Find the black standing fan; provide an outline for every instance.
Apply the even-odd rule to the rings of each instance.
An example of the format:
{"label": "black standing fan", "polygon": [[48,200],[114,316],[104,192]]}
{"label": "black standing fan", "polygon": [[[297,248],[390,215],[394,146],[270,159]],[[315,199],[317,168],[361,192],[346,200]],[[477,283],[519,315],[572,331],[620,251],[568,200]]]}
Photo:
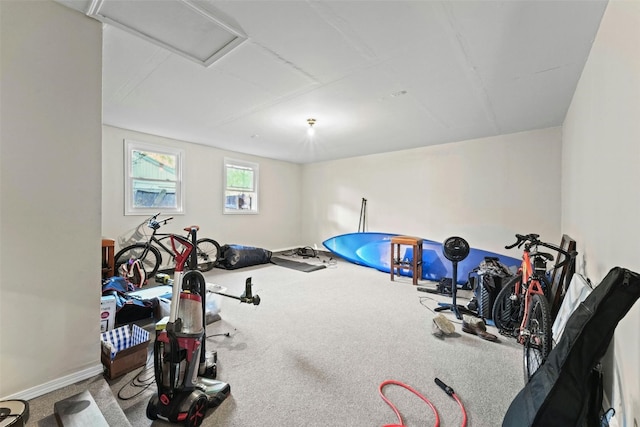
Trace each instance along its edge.
{"label": "black standing fan", "polygon": [[452,304],[439,303],[440,307],[436,308],[435,311],[441,311],[451,309],[455,314],[457,319],[462,319],[461,311],[462,312],[473,315],[476,314],[464,307],[463,307],[456,304],[457,283],[457,264],[469,255],[470,249],[468,242],[464,239],[460,237],[450,237],[443,242],[443,253],[446,258],[452,262],[453,271],[452,284]]}

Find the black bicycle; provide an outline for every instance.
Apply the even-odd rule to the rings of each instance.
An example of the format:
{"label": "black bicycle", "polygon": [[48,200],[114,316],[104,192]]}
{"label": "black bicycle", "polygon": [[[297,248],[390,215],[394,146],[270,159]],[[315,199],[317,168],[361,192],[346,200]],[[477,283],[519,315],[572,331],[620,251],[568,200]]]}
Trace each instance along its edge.
{"label": "black bicycle", "polygon": [[[169,270],[175,267],[175,254],[169,241],[171,234],[164,234],[158,233],[159,229],[174,217],[170,217],[162,220],[158,220],[159,213],[154,215],[146,220],[146,226],[153,230],[151,235],[146,242],[140,242],[129,245],[120,250],[114,257],[116,272],[120,273],[120,267],[126,263],[133,259],[139,259],[143,265],[147,279],[154,276],[163,264],[161,249],[168,254],[169,263],[162,268]],[[196,240],[197,265],[197,269],[202,272],[210,271],[219,263],[220,246],[215,240],[208,238],[201,238]],[[192,226],[184,229],[187,233],[186,237],[190,238],[191,229],[199,226]]]}

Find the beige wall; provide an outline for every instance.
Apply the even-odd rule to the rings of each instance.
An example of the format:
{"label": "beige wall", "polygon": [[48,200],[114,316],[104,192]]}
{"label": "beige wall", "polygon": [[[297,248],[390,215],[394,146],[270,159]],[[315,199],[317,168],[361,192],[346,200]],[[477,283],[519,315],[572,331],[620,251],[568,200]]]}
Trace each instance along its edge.
{"label": "beige wall", "polygon": [[30,398],[101,372],[99,343],[101,164],[101,24],[52,1],[4,1],[0,2],[1,75],[0,162],[0,398],[20,392],[22,398]]}
{"label": "beige wall", "polygon": [[[301,165],[230,152],[200,145],[121,129],[104,125],[103,132],[103,180],[102,203],[103,208],[102,227],[104,235],[116,239],[145,220],[147,216],[124,216],[124,139],[182,148],[185,152],[184,170],[186,210],[185,215],[174,215],[174,220],[162,228],[163,232],[180,232],[184,227],[194,224],[200,225],[199,237],[209,237],[221,244],[241,244],[274,250],[298,246],[302,243],[300,239],[301,197]],[[259,215],[223,215],[223,162],[225,157],[259,163]]]}
{"label": "beige wall", "polygon": [[[580,256],[578,271],[584,273],[596,284],[616,265],[640,272],[640,192],[638,188],[640,175],[640,1],[610,1],[579,83],[563,127],[562,184],[562,229],[576,239]],[[640,302],[636,304],[618,326],[605,371],[606,391],[616,410],[615,425],[632,427],[640,424],[640,338]]]}
{"label": "beige wall", "polygon": [[546,129],[402,151],[306,165],[303,171],[303,236],[307,245],[318,244],[335,235],[358,231],[362,197],[367,199],[367,219],[369,231],[415,235],[441,242],[451,235],[461,235],[474,247],[518,257],[517,250],[505,251],[504,246],[515,241],[515,233],[537,233],[549,241],[560,243],[560,169],[561,135],[560,128]]}

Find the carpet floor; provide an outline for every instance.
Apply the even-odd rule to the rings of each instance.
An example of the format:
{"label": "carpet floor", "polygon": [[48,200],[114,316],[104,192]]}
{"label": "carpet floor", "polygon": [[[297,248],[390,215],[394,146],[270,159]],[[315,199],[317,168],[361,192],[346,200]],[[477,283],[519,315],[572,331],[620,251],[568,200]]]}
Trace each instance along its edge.
{"label": "carpet floor", "polygon": [[[230,298],[223,298],[219,320],[207,326],[207,349],[218,351],[218,379],[231,384],[231,394],[219,407],[208,411],[202,426],[248,427],[293,426],[342,426],[367,427],[398,423],[397,417],[379,394],[379,385],[388,380],[399,381],[422,393],[437,409],[441,427],[460,426],[463,416],[457,403],[435,384],[436,377],[453,388],[466,408],[469,427],[498,427],[510,403],[524,384],[522,369],[522,349],[514,340],[500,336],[498,342],[491,342],[461,331],[461,323],[449,310],[442,313],[454,323],[456,332],[441,339],[432,334],[432,322],[438,302],[451,302],[447,296],[417,292],[409,277],[398,277],[391,283],[388,274],[325,256],[297,261],[327,266],[311,274],[267,264],[235,270],[216,269],[204,274],[208,282],[224,286],[229,294],[242,295],[246,278],[252,277],[253,292],[262,298],[259,306],[250,306]],[[135,427],[171,425],[161,420],[152,421],[146,418],[146,404],[154,393],[152,361],[150,357],[146,368],[107,382],[131,425]],[[401,386],[388,385],[382,391],[396,405],[406,426],[435,425],[435,415],[423,401]],[[459,292],[458,304],[466,304],[468,293]],[[28,425],[42,426],[40,413]],[[495,328],[489,326],[488,331],[497,335]],[[436,285],[422,281],[420,285]]]}

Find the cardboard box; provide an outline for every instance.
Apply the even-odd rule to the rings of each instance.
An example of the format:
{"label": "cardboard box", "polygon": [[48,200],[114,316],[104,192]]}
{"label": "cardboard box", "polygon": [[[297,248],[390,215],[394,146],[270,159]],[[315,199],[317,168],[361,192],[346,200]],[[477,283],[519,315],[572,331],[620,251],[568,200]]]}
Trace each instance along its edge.
{"label": "cardboard box", "polygon": [[116,300],[115,296],[101,296],[101,302],[100,315],[101,333],[114,329],[115,320],[116,308]]}
{"label": "cardboard box", "polygon": [[108,378],[113,379],[123,375],[146,364],[148,354],[149,332],[134,324],[131,328],[127,325],[101,334],[101,342],[102,346],[101,359],[105,369],[105,374]]}

